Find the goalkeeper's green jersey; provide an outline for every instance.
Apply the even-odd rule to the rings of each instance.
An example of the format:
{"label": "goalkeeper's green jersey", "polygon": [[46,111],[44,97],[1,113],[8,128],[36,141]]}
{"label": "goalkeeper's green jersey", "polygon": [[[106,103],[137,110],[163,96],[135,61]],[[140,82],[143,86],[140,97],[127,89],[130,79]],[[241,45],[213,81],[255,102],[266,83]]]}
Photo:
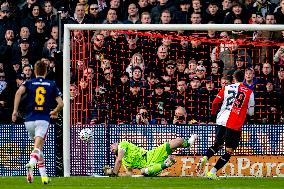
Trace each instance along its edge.
{"label": "goalkeeper's green jersey", "polygon": [[123,149],[125,153],[124,152],[124,156],[122,160],[122,165],[125,167],[132,168],[136,168],[140,169],[146,167],[147,161],[147,150],[146,150],[135,145],[127,141],[121,141],[118,146],[118,150]]}

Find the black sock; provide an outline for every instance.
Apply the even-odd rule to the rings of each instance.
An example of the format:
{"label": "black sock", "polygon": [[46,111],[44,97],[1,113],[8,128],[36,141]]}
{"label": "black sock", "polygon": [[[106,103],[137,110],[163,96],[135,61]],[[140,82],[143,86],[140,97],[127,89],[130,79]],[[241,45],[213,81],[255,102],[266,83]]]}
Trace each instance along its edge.
{"label": "black sock", "polygon": [[220,169],[229,161],[232,154],[233,153],[227,152],[219,158],[215,166],[214,166],[217,170],[218,171]]}
{"label": "black sock", "polygon": [[213,155],[219,151],[219,148],[215,147],[216,146],[212,146],[207,150],[206,155],[208,159],[212,157]]}

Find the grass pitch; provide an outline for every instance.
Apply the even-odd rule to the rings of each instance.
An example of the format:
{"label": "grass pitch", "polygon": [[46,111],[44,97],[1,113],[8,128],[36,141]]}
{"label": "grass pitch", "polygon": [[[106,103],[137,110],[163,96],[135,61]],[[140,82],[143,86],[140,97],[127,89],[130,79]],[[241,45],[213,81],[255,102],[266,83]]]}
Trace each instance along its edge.
{"label": "grass pitch", "polygon": [[102,178],[92,177],[71,177],[67,178],[61,177],[55,177],[51,178],[51,182],[47,185],[43,185],[39,177],[35,177],[34,182],[31,184],[27,183],[25,177],[0,177],[0,189],[37,189],[41,188],[64,189],[92,189],[96,188],[105,189],[152,189],[199,189],[262,189],[266,188],[273,189],[283,188],[284,184],[284,178],[222,178],[219,180],[209,180],[206,178],[178,177],[158,177],[148,178],[142,177],[138,178],[126,177]]}

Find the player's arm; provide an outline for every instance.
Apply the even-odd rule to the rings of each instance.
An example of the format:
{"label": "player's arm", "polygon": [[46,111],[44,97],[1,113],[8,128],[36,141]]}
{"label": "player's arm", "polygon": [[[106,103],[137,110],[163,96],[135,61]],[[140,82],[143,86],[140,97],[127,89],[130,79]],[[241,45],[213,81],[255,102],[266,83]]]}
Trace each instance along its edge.
{"label": "player's arm", "polygon": [[219,92],[215,98],[212,104],[212,115],[216,115],[218,108],[218,104],[223,101],[224,97],[224,93],[225,89],[224,86]]}
{"label": "player's arm", "polygon": [[12,115],[12,121],[15,122],[17,118],[18,114],[19,102],[20,104],[21,97],[25,92],[26,91],[26,87],[23,85],[21,85],[17,91],[15,95],[14,102],[14,107]]}
{"label": "player's arm", "polygon": [[123,158],[125,153],[124,149],[118,149],[118,154],[116,158],[115,164],[112,172],[114,175],[118,175],[118,173],[121,167],[122,163],[122,158]]}
{"label": "player's arm", "polygon": [[247,114],[250,116],[253,116],[254,114],[255,101],[254,98],[254,93],[251,93],[250,98],[248,104]]}
{"label": "player's arm", "polygon": [[56,100],[57,104],[56,108],[50,112],[50,116],[52,119],[56,119],[58,117],[58,113],[62,110],[64,105],[63,102],[62,98],[59,96],[57,96],[55,100]]}

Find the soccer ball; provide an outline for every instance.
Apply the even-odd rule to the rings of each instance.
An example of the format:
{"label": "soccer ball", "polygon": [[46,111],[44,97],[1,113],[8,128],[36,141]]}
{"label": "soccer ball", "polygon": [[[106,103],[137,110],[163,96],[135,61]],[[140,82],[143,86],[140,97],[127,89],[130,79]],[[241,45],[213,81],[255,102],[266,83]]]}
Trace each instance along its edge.
{"label": "soccer ball", "polygon": [[94,137],[94,135],[92,130],[88,128],[85,128],[81,130],[79,134],[79,138],[83,141],[88,142],[92,141]]}

